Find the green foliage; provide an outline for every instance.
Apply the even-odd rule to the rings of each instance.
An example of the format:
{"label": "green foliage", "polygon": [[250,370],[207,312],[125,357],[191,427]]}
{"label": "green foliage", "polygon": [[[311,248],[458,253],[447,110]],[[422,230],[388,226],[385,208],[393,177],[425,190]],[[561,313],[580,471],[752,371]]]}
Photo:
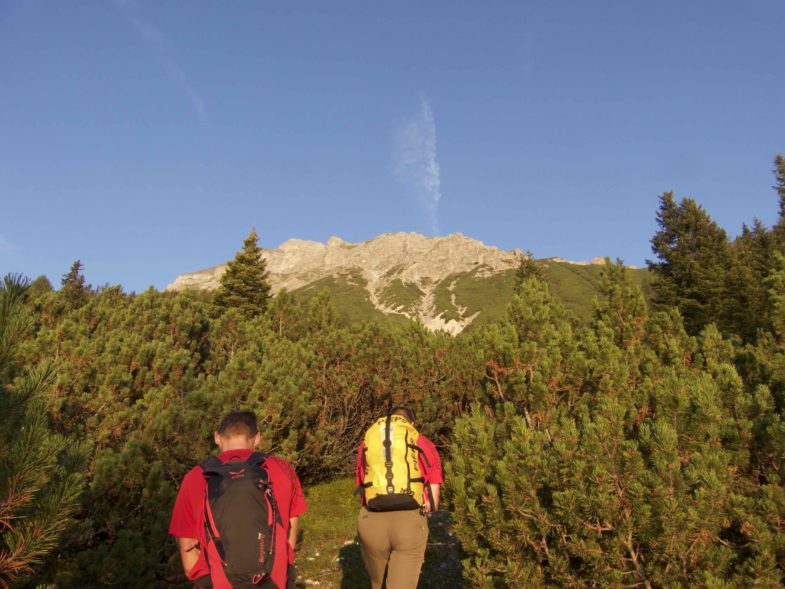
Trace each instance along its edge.
{"label": "green foliage", "polygon": [[424,293],[416,285],[412,284],[406,283],[399,279],[395,279],[388,284],[383,290],[380,295],[380,302],[385,305],[397,311],[410,313],[415,312],[422,299]]}
{"label": "green foliage", "polygon": [[61,288],[60,292],[61,296],[69,308],[77,308],[85,304],[90,292],[90,287],[86,282],[83,272],[84,268],[80,260],[76,260],[72,265],[68,273],[63,275],[61,281]]}
{"label": "green foliage", "polygon": [[243,250],[237,253],[234,259],[228,263],[226,272],[222,276],[220,280],[220,286],[215,295],[216,304],[225,308],[239,308],[247,317],[253,317],[261,313],[266,309],[270,296],[269,276],[266,267],[266,261],[262,255],[262,250],[258,243],[258,235],[254,227],[244,241]]}
{"label": "green foliage", "polygon": [[680,310],[689,333],[696,334],[711,321],[719,321],[724,328],[728,321],[728,310],[726,306],[729,300],[731,268],[733,262],[731,249],[725,231],[716,225],[703,208],[692,199],[684,198],[679,204],[674,200],[673,193],[662,194],[656,220],[660,228],[652,239],[652,249],[660,262],[649,262],[649,269],[654,273],[654,303],[661,308],[674,306]]}
{"label": "green foliage", "polygon": [[367,282],[359,271],[349,273],[323,278],[296,290],[291,293],[295,298],[306,302],[322,293],[328,293],[338,321],[343,328],[363,322],[402,323],[408,321],[403,315],[385,315],[370,302],[366,288]]}
{"label": "green foliage", "polygon": [[610,330],[615,345],[622,349],[627,349],[637,343],[644,336],[644,327],[648,314],[648,308],[641,289],[635,286],[629,278],[628,271],[620,259],[614,264],[607,257],[600,281],[599,288],[601,298],[596,298],[594,302],[595,307],[592,324],[596,332]]}
{"label": "green foliage", "polygon": [[251,319],[237,307],[218,314],[210,301],[198,293],[160,293],[152,290],[136,295],[109,286],[92,295],[81,308],[65,308],[56,292],[27,303],[37,325],[36,336],[17,347],[22,358],[31,365],[43,358],[57,358],[60,368],[46,401],[51,424],[60,432],[71,432],[95,446],[95,455],[86,468],[89,483],[75,525],[69,532],[53,578],[61,588],[112,586],[148,588],[180,584],[182,577],[167,527],[178,483],[190,467],[213,451],[211,436],[221,415],[232,408],[252,409],[259,416],[263,448],[293,461],[305,483],[353,470],[354,454],[367,425],[394,404],[413,404],[426,423],[425,432],[444,448],[455,418],[476,396],[479,358],[465,341],[431,333],[413,322],[379,322],[342,327],[329,296],[322,292],[305,300],[282,292],[270,302],[265,312]]}
{"label": "green foliage", "polygon": [[526,253],[520,256],[519,264],[516,270],[515,278],[516,286],[516,295],[519,290],[522,283],[528,278],[533,277],[542,280],[546,280],[546,274],[541,262],[535,260],[532,251],[527,251]]}
{"label": "green foliage", "polygon": [[55,368],[51,362],[43,361],[26,369],[18,365],[19,343],[33,323],[21,304],[28,286],[26,279],[7,274],[0,289],[0,415],[4,415],[0,427],[0,585],[7,586],[32,577],[59,545],[61,537],[77,507],[83,484],[83,472],[86,449],[85,445],[53,433],[49,428],[43,394],[53,379]]}
{"label": "green foliage", "polygon": [[442,318],[446,320],[458,320],[477,315],[477,318],[467,327],[470,331],[482,325],[497,321],[503,317],[514,291],[515,271],[510,271],[488,274],[488,267],[480,265],[468,272],[448,276],[436,286],[434,293],[434,304],[436,309],[442,312]]}
{"label": "green foliage", "polygon": [[27,292],[27,296],[32,299],[37,299],[53,291],[52,285],[48,278],[44,275],[41,275],[31,282]]}
{"label": "green foliage", "polygon": [[768,298],[768,302],[771,309],[770,318],[774,332],[780,339],[785,338],[785,258],[780,252],[775,252],[771,272],[764,282]]}
{"label": "green foliage", "polygon": [[521,296],[512,301],[506,326],[489,332],[487,386],[491,394],[455,423],[448,473],[450,501],[456,512],[456,528],[465,553],[464,572],[468,584],[475,587],[624,586],[669,587],[779,585],[785,566],[779,531],[784,513],[779,473],[785,434],[767,391],[759,388],[753,403],[734,365],[736,351],[712,326],[694,340],[685,336],[679,315],[648,314],[641,292],[630,283],[622,265],[607,262],[602,281],[603,300],[597,302],[593,322],[588,328],[572,322],[537,280],[524,281]]}
{"label": "green foliage", "polygon": [[648,263],[655,277],[653,299],[658,308],[677,307],[683,316],[688,332],[694,335],[713,321],[725,335],[739,337],[743,342],[754,344],[761,331],[775,330],[772,313],[776,313],[769,295],[769,276],[778,271],[777,254],[785,251],[785,224],[783,217],[785,202],[785,158],[777,155],[774,170],[781,217],[770,231],[756,218],[751,226],[743,225],[740,235],[731,243],[724,232],[694,200],[684,199],[677,205],[671,192],[663,195],[658,213],[659,230],[652,240],[652,249],[660,261]]}
{"label": "green foliage", "polygon": [[785,157],[779,154],[775,158],[774,165],[775,185],[774,187],[778,194],[779,214],[778,222],[775,227],[775,231],[778,235],[780,245],[782,245],[782,234],[785,230]]}
{"label": "green foliage", "polygon": [[737,262],[733,273],[730,277],[731,313],[729,318],[732,330],[745,341],[754,341],[760,329],[771,329],[770,308],[766,280],[775,266],[775,235],[756,219],[751,229],[744,224],[741,233],[734,242],[733,247]]}
{"label": "green foliage", "polygon": [[[545,260],[541,262],[549,285],[552,292],[557,295],[564,306],[580,319],[587,321],[591,320],[594,309],[594,297],[598,296],[602,297],[600,290],[600,282],[604,266],[598,265],[578,265]],[[627,273],[633,283],[640,287],[647,299],[649,294],[651,275],[647,269],[628,269]],[[505,315],[501,314],[498,319],[503,319]]]}

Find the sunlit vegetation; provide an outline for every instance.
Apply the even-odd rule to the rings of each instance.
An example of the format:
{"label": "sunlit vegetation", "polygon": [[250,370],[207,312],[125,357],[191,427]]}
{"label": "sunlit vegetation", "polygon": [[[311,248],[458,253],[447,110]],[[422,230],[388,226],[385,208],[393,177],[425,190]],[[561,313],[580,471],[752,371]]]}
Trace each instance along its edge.
{"label": "sunlit vegetation", "polygon": [[[119,287],[92,288],[77,261],[54,291],[44,278],[30,286],[19,276],[7,276],[0,292],[0,585],[24,587],[52,583],[61,588],[121,587],[139,588],[186,587],[166,525],[182,474],[212,451],[211,433],[221,414],[233,407],[254,410],[260,418],[263,448],[293,461],[309,493],[313,511],[303,518],[303,578],[325,573],[322,586],[355,587],[362,574],[352,542],[351,474],[357,444],[369,422],[393,404],[416,406],[423,432],[437,443],[447,462],[446,504],[444,554],[432,551],[426,574],[456,583],[455,569],[432,568],[441,562],[462,563],[462,577],[467,587],[777,587],[785,574],[785,257],[785,160],[777,158],[775,170],[781,217],[772,229],[755,222],[732,241],[695,201],[662,195],[650,279],[609,260],[604,266],[566,270],[544,261],[544,281],[533,271],[496,288],[510,290],[501,317],[453,338],[401,318],[351,322],[340,292],[353,293],[351,276],[334,282],[345,291],[267,296],[265,286],[242,281],[265,280],[248,239],[236,260],[240,267],[226,297],[200,293],[126,293]],[[579,313],[558,288],[583,281],[597,290],[589,311]],[[468,279],[453,286],[456,302],[470,309],[482,295]]]}

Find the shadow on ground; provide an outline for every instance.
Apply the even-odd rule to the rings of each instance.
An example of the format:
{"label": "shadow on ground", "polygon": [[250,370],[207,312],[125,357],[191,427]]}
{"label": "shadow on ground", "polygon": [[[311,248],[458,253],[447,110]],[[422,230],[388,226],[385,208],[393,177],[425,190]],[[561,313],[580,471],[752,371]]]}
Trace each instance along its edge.
{"label": "shadow on ground", "polygon": [[[446,511],[440,511],[429,517],[429,537],[425,560],[417,589],[460,589],[464,587],[461,571],[460,556],[461,552],[459,542],[452,533],[453,523],[451,514]],[[359,544],[355,541],[347,544],[341,549],[339,557],[342,571],[341,589],[369,589],[370,582],[362,561]]]}

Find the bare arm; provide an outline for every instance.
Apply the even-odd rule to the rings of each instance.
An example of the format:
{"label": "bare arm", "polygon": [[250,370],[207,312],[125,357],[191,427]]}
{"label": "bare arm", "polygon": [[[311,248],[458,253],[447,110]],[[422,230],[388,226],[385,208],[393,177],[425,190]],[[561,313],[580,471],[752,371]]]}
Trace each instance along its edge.
{"label": "bare arm", "polygon": [[288,541],[293,551],[295,548],[297,539],[298,525],[298,517],[291,517],[290,520],[290,528],[289,532]]}
{"label": "bare arm", "polygon": [[431,491],[431,495],[433,499],[433,505],[429,505],[429,511],[434,512],[439,509],[440,495],[440,484],[435,484],[431,483],[430,486]]}
{"label": "bare arm", "polygon": [[189,538],[177,537],[177,542],[181,560],[185,574],[188,576],[198,560],[200,553],[200,547],[197,539]]}

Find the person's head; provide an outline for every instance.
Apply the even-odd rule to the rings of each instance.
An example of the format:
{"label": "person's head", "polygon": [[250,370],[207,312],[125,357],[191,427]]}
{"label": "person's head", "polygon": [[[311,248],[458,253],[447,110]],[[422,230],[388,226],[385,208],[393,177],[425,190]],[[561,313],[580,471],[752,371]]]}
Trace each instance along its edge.
{"label": "person's head", "polygon": [[253,449],[259,444],[260,436],[258,431],[256,415],[250,411],[233,411],[223,416],[218,429],[214,435],[215,442],[221,452],[229,450],[246,449]]}
{"label": "person's head", "polygon": [[413,425],[415,425],[416,416],[413,410],[407,407],[397,406],[393,407],[390,413],[391,415],[403,417]]}

